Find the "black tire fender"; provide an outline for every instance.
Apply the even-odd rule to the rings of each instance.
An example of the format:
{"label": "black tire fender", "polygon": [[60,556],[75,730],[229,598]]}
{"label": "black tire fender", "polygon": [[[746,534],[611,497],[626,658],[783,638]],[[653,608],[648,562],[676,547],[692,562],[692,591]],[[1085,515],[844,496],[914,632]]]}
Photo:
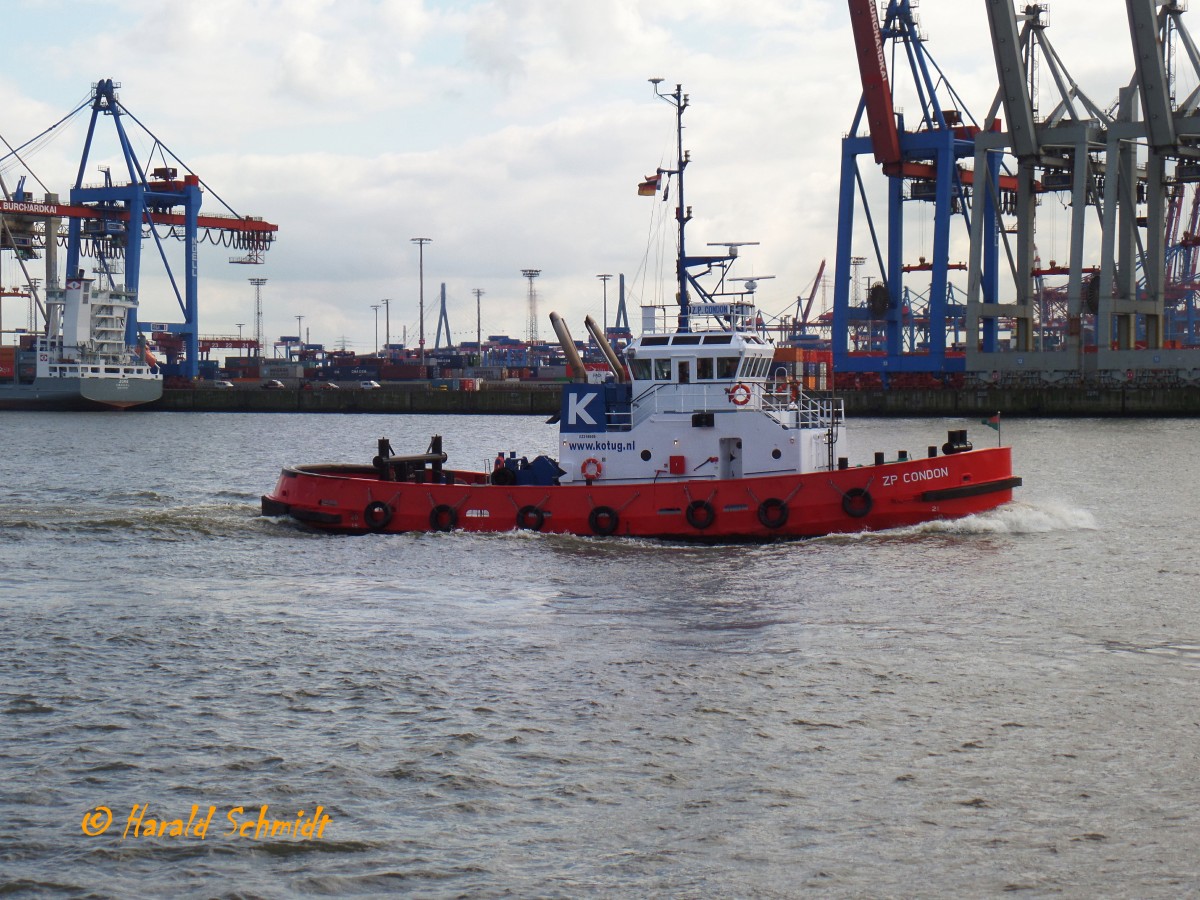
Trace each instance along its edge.
{"label": "black tire fender", "polygon": [[588,524],[594,534],[601,536],[609,536],[615,533],[619,526],[619,516],[617,511],[607,506],[597,506],[590,511],[588,518]]}
{"label": "black tire fender", "polygon": [[703,530],[711,526],[715,520],[716,516],[715,510],[711,503],[705,500],[694,500],[688,506],[685,513],[688,523],[698,530]]}
{"label": "black tire fender", "polygon": [[453,531],[457,524],[457,513],[454,508],[444,504],[439,504],[432,509],[429,516],[429,521],[430,527],[433,531],[448,532]]}
{"label": "black tire fender", "polygon": [[372,531],[380,531],[386,528],[392,519],[394,512],[389,505],[381,501],[372,501],[365,506],[363,513],[363,519],[367,528]]}
{"label": "black tire fender", "polygon": [[785,501],[777,498],[768,498],[759,505],[757,515],[760,522],[764,527],[774,530],[781,528],[787,523],[790,511]]}
{"label": "black tire fender", "polygon": [[869,514],[873,507],[873,499],[867,489],[855,487],[850,489],[843,493],[842,502],[842,508],[847,515],[853,518],[862,518]]}
{"label": "black tire fender", "polygon": [[516,524],[519,529],[526,530],[540,531],[544,525],[545,517],[544,512],[535,506],[527,505],[520,508],[516,515]]}

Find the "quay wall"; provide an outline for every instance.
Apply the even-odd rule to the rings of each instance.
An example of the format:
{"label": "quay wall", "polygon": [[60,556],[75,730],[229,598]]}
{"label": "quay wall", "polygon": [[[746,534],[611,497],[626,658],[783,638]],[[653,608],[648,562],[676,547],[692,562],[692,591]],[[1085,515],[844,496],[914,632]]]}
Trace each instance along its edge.
{"label": "quay wall", "polygon": [[[857,390],[840,391],[848,417],[976,417],[1002,412],[1005,416],[1055,417],[1200,417],[1200,385],[1148,387],[1002,387],[951,389]],[[498,386],[476,391],[436,390],[422,384],[389,384],[379,389],[333,391],[189,388],[165,390],[162,399],[139,409],[187,412],[406,413],[549,415],[559,411],[559,385],[528,385]]]}

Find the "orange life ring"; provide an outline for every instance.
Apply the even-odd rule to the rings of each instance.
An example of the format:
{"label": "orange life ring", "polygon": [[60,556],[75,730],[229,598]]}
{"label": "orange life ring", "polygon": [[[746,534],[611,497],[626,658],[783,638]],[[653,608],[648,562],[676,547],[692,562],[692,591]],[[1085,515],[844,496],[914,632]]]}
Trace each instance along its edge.
{"label": "orange life ring", "polygon": [[751,398],[752,394],[751,389],[745,383],[738,383],[728,390],[729,401],[736,406],[743,406],[747,404]]}
{"label": "orange life ring", "polygon": [[595,458],[588,458],[581,464],[581,473],[586,480],[594,480],[599,478],[603,471],[603,467],[599,460]]}

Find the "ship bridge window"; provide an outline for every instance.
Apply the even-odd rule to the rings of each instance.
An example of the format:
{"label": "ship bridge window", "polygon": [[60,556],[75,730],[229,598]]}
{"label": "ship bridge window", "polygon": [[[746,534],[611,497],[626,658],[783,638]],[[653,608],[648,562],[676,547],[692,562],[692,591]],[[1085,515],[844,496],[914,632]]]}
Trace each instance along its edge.
{"label": "ship bridge window", "polygon": [[677,335],[672,339],[672,343],[676,345],[689,345],[700,344],[702,336],[697,334],[685,334],[683,335]]}
{"label": "ship bridge window", "polygon": [[732,334],[719,334],[717,335],[708,335],[704,336],[703,341],[704,344],[730,344],[732,341]]}
{"label": "ship bridge window", "polygon": [[712,380],[714,376],[714,359],[710,357],[702,357],[697,359],[696,364],[696,372],[698,380]]}
{"label": "ship bridge window", "polygon": [[763,357],[747,357],[744,361],[741,374],[743,378],[759,378],[765,375],[770,365],[770,360]]}
{"label": "ship bridge window", "polygon": [[659,381],[671,381],[671,363],[670,359],[653,359],[654,367],[654,380]]}
{"label": "ship bridge window", "polygon": [[664,335],[658,336],[650,336],[642,338],[642,346],[660,346],[667,345],[671,337]]}
{"label": "ship bridge window", "polygon": [[731,379],[735,377],[737,370],[739,361],[739,357],[718,357],[716,361],[717,375],[717,379]]}
{"label": "ship bridge window", "polygon": [[634,380],[639,380],[646,381],[651,379],[651,361],[647,359],[638,359],[629,360],[632,371],[632,376]]}

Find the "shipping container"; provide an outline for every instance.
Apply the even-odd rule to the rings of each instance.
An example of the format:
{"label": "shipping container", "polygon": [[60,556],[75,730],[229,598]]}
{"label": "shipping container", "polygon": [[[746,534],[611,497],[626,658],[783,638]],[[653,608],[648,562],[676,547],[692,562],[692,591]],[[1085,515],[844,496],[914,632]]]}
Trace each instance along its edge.
{"label": "shipping container", "polygon": [[304,366],[299,363],[272,363],[262,365],[260,368],[261,377],[265,379],[277,379],[298,378],[302,377]]}
{"label": "shipping container", "polygon": [[355,365],[356,366],[334,366],[323,370],[327,380],[338,381],[350,381],[375,380],[379,372],[373,369]]}
{"label": "shipping container", "polygon": [[505,377],[503,368],[499,366],[475,366],[466,370],[464,374],[470,377],[474,377],[478,379],[499,380]]}
{"label": "shipping container", "polygon": [[391,364],[382,366],[379,373],[384,380],[413,380],[424,379],[426,372],[425,367],[413,364]]}

